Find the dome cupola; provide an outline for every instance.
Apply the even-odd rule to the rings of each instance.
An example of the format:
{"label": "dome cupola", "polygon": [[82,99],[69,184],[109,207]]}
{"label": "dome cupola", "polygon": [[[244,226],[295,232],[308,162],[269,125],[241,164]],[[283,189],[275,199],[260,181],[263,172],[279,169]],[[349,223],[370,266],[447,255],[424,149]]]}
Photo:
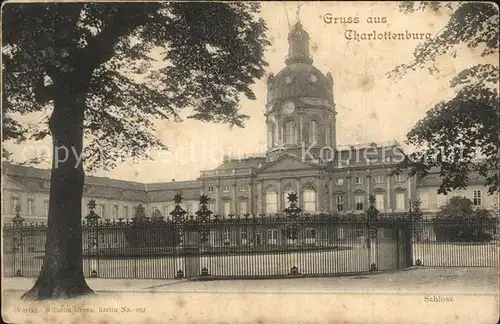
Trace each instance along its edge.
{"label": "dome cupola", "polygon": [[333,103],[333,80],[330,74],[326,76],[320,71],[312,65],[313,61],[309,49],[309,35],[302,27],[299,21],[288,34],[289,49],[287,57],[285,61],[286,65],[280,72],[275,75],[271,74],[268,79],[268,104],[274,101],[305,97],[311,97],[326,100]]}

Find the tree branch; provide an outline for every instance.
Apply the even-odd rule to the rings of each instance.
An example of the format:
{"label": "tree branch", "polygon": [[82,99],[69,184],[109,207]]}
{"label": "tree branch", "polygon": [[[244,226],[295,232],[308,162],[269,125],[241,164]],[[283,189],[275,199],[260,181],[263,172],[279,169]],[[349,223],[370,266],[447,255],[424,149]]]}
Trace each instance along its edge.
{"label": "tree branch", "polygon": [[56,93],[55,88],[53,84],[49,85],[44,85],[44,78],[40,77],[36,84],[34,91],[35,99],[36,100],[38,104],[43,105],[54,99],[55,99],[55,95]]}

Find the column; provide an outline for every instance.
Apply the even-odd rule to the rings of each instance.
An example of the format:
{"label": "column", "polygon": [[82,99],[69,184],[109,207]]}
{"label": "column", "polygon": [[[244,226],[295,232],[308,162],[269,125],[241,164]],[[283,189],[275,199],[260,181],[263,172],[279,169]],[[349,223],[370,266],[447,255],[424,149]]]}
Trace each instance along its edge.
{"label": "column", "polygon": [[347,197],[346,211],[350,211],[352,210],[351,205],[352,207],[352,201],[351,203],[352,198],[351,187],[351,175],[349,170],[346,178],[347,184]]}
{"label": "column", "polygon": [[392,194],[391,189],[392,191],[391,184],[391,177],[390,172],[387,172],[386,176],[387,186],[386,184],[387,198],[387,210],[393,212],[394,210],[392,200]]}
{"label": "column", "polygon": [[237,196],[236,198],[237,185],[235,181],[232,186],[232,202],[231,207],[232,205],[232,209],[231,213],[236,215],[237,213],[238,215],[237,204]]}
{"label": "column", "polygon": [[284,210],[283,205],[282,199],[283,201],[282,188],[282,179],[280,179],[278,183],[278,203],[277,210],[278,208],[278,213],[280,213]]}
{"label": "column", "polygon": [[368,193],[368,195],[371,195],[372,191],[372,170],[370,169],[368,169],[368,175],[366,177],[366,189]]}
{"label": "column", "polygon": [[220,215],[220,199],[221,201],[220,192],[220,180],[215,186],[215,200],[216,198],[214,214]]}
{"label": "column", "polygon": [[283,121],[283,116],[281,115],[279,115],[278,122],[278,142],[280,143],[284,143],[284,136],[283,132],[284,128]]}
{"label": "column", "polygon": [[328,179],[328,195],[327,193],[328,199],[328,212],[333,213],[334,209],[333,191],[332,184],[332,180],[330,179]]}
{"label": "column", "polygon": [[323,190],[321,178],[318,178],[316,181],[316,186],[317,190],[316,195],[316,200],[315,205],[316,203],[316,208],[315,208],[317,212],[321,212],[323,209],[322,201],[323,195]]}
{"label": "column", "polygon": [[411,177],[408,177],[407,185],[408,187],[408,195],[407,200],[405,204],[406,209],[407,211],[410,207],[410,203],[417,199],[415,199],[412,195],[413,191],[412,190],[412,186]]}
{"label": "column", "polygon": [[253,193],[254,190],[253,189],[254,183],[252,178],[251,181],[249,185],[249,194],[248,209],[247,213],[252,214],[253,214],[254,209],[253,204],[254,206],[254,201],[255,201]]}
{"label": "column", "polygon": [[258,213],[263,213],[264,211],[264,199],[263,184],[263,180],[259,180],[258,186],[259,204],[258,209]]}
{"label": "column", "polygon": [[303,131],[303,115],[301,111],[300,113],[299,130],[299,139],[298,144],[301,145],[304,140]]}
{"label": "column", "polygon": [[302,209],[303,207],[303,198],[301,194],[300,178],[296,178],[296,184],[298,200],[298,207]]}

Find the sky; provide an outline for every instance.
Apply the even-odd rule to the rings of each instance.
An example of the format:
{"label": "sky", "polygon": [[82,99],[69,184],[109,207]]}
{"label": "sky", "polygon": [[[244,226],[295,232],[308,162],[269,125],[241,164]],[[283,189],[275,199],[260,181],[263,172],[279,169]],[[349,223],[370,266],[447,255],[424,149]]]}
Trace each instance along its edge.
{"label": "sky", "polygon": [[[400,64],[411,62],[415,47],[425,40],[348,40],[345,36],[345,30],[354,30],[359,33],[390,32],[430,33],[434,38],[447,23],[449,16],[444,12],[432,12],[405,14],[398,11],[398,2],[311,2],[301,4],[299,17],[303,27],[310,34],[310,47],[315,66],[325,74],[331,72],[334,82],[334,97],[337,113],[337,141],[339,145],[397,140],[403,142],[406,134],[427,111],[439,102],[453,97],[454,92],[449,86],[449,82],[460,70],[479,63],[482,59],[471,49],[462,49],[456,59],[444,57],[436,61],[440,74],[432,75],[425,70],[419,70],[410,73],[401,79],[390,79],[385,74]],[[252,88],[258,98],[254,101],[246,100],[241,101],[241,112],[250,116],[243,129],[188,120],[178,123],[166,121],[157,121],[156,133],[172,151],[155,154],[155,161],[145,161],[138,164],[125,163],[110,171],[97,171],[94,175],[141,182],[161,182],[175,180],[191,180],[199,177],[200,171],[213,169],[221,163],[223,154],[248,154],[263,153],[266,146],[266,135],[264,111],[267,97],[266,77],[256,81]],[[289,31],[289,24],[293,26],[297,20],[297,2],[262,2],[262,16],[268,24],[268,38],[272,44],[265,53],[265,59],[269,64],[266,72],[277,74],[285,65],[284,61],[288,50],[287,35]],[[16,160],[26,156],[26,147],[31,147],[33,153],[37,147],[50,146],[50,141],[8,146]],[[358,17],[359,23],[326,23],[325,17]],[[369,17],[386,17],[386,23],[367,23]]]}

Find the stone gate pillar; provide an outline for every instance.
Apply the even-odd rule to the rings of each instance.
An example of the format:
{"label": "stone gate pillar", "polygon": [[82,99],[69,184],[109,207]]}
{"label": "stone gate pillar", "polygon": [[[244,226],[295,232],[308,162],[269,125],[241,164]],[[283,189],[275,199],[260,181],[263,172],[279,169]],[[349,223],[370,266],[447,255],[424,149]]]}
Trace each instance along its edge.
{"label": "stone gate pillar", "polygon": [[85,231],[83,231],[82,240],[84,243],[84,254],[86,254],[88,258],[89,270],[90,271],[89,275],[92,277],[99,277],[99,266],[98,257],[99,253],[98,248],[99,243],[98,234],[98,228],[99,220],[100,216],[95,213],[94,210],[96,206],[95,200],[91,199],[88,203],[89,214],[85,218],[87,222],[84,227]]}
{"label": "stone gate pillar", "polygon": [[15,208],[16,216],[12,219],[13,225],[13,243],[14,261],[15,277],[22,277],[23,275],[23,232],[23,225],[24,219],[20,215],[20,205],[18,204]]}

